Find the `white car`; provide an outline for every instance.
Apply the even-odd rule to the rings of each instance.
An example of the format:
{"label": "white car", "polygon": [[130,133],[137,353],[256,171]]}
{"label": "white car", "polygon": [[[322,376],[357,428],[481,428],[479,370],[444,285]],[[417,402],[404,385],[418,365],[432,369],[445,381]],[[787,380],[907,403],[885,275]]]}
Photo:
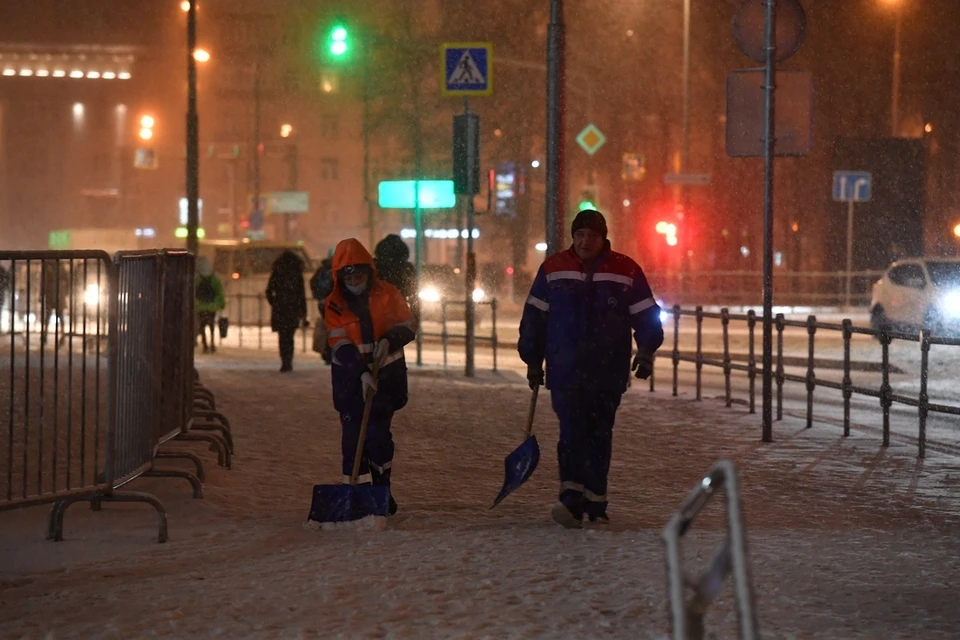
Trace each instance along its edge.
{"label": "white car", "polygon": [[906,259],[892,263],[882,278],[873,285],[871,306],[871,326],[878,331],[881,327],[916,330],[927,327],[936,335],[960,334],[960,257]]}

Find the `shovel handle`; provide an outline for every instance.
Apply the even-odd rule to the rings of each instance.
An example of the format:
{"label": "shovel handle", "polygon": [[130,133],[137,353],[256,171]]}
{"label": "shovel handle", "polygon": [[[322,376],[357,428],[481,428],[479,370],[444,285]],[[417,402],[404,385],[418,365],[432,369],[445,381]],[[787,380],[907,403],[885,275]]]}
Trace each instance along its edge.
{"label": "shovel handle", "polygon": [[531,398],[526,426],[526,437],[529,438],[532,432],[533,423],[538,396],[540,385],[534,387]]}
{"label": "shovel handle", "polygon": [[[361,423],[356,453],[350,481],[350,485],[356,485],[361,464],[361,459],[369,422],[373,401],[376,391],[371,390],[365,401],[364,410]],[[379,360],[375,359],[373,364],[372,373],[372,377],[376,383],[379,371]]]}

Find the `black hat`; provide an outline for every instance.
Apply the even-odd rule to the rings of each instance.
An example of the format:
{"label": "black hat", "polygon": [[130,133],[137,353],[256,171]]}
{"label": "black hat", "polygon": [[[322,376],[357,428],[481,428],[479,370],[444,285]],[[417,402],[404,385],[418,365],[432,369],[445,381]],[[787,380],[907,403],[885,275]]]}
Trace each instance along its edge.
{"label": "black hat", "polygon": [[604,217],[600,212],[590,209],[586,209],[579,212],[573,221],[571,233],[574,234],[580,229],[592,229],[606,238],[608,232],[606,222]]}

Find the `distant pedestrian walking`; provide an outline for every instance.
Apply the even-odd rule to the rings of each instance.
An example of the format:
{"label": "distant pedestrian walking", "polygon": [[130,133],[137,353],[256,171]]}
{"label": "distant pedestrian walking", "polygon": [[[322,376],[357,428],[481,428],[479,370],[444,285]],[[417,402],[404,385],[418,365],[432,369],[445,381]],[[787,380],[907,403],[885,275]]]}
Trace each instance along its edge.
{"label": "distant pedestrian walking", "polygon": [[[64,316],[67,304],[72,295],[71,288],[71,272],[67,270],[66,265],[61,265],[59,260],[45,260],[42,267],[43,281],[43,307],[41,330],[41,343],[46,345],[49,329],[50,319],[52,315],[55,323],[55,333],[59,332],[60,337],[56,347],[60,346],[66,338],[67,330],[64,326]],[[70,319],[72,326],[74,313],[78,312],[76,300],[71,310]]]}
{"label": "distant pedestrian walking", "polygon": [[305,267],[303,262],[293,251],[285,250],[274,263],[266,292],[267,299],[271,307],[271,329],[278,333],[281,362],[281,373],[292,371],[295,331],[306,321],[307,311],[305,288],[303,273]]}
{"label": "distant pedestrian walking", "polygon": [[[197,322],[197,331],[201,336],[204,353],[211,353],[216,351],[215,342],[215,329],[217,313],[223,310],[226,305],[223,285],[219,278],[214,274],[212,266],[208,258],[202,257],[197,259],[197,275],[195,281],[195,310]],[[210,332],[210,343],[207,345],[206,331],[209,326]]]}

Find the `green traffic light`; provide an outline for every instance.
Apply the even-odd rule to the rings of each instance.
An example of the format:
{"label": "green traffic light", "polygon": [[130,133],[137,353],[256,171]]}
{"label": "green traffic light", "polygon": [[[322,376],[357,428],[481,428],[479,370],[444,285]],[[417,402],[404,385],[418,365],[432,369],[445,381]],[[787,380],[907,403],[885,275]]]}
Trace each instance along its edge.
{"label": "green traffic light", "polygon": [[337,26],[332,31],[330,35],[331,40],[329,49],[331,54],[337,57],[343,56],[347,52],[348,48],[347,39],[348,33],[346,28],[342,26]]}
{"label": "green traffic light", "polygon": [[596,210],[595,204],[588,200],[585,200],[579,203],[579,211],[588,210]]}

